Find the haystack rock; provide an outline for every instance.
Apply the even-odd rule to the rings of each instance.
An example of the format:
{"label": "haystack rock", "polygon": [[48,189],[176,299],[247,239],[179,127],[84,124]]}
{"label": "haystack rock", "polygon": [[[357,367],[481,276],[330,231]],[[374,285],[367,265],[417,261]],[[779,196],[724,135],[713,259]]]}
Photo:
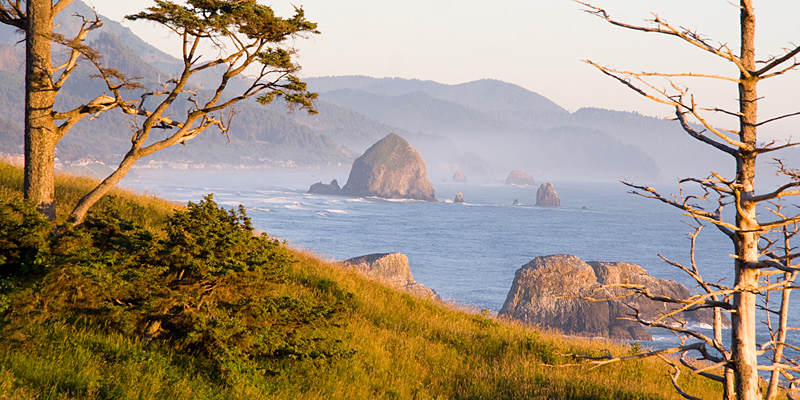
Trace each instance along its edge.
{"label": "haystack rock", "polygon": [[419,152],[409,145],[407,141],[397,135],[392,133],[376,143],[361,156],[354,161],[348,180],[342,189],[342,194],[361,197],[372,196],[391,199],[412,199],[430,201],[436,201],[434,188],[429,180],[425,164],[421,157]]}
{"label": "haystack rock", "polygon": [[522,186],[527,185],[534,185],[535,181],[531,174],[526,171],[522,170],[512,170],[508,176],[506,182],[507,185],[518,185]]}
{"label": "haystack rock", "polygon": [[[610,299],[629,293],[629,289],[603,286],[628,283],[646,286],[655,295],[677,298],[688,298],[691,294],[686,287],[673,281],[662,280],[651,277],[641,266],[625,263],[593,262],[587,263],[573,255],[552,255],[536,258],[516,271],[515,278],[506,300],[499,313],[527,323],[556,329],[566,334],[627,340],[653,340],[643,325],[625,319],[633,316],[635,308],[640,311],[642,319],[653,320],[676,309],[675,305],[653,301],[638,295],[603,301],[591,301],[586,299]],[[682,322],[713,324],[713,312],[707,309],[678,313],[673,321],[677,324]]]}
{"label": "haystack rock", "polygon": [[385,253],[371,254],[353,258],[344,261],[344,266],[350,266],[363,273],[371,278],[385,283],[391,286],[402,289],[410,293],[425,297],[430,296],[439,297],[434,291],[415,281],[411,273],[408,259],[406,255],[396,252],[394,253]]}
{"label": "haystack rock", "polygon": [[461,182],[459,183],[467,182],[467,180],[464,174],[460,171],[456,171],[452,179],[453,182]]}
{"label": "haystack rock", "polygon": [[319,182],[314,184],[309,188],[308,193],[328,195],[340,195],[342,190],[339,185],[337,180],[333,179],[330,184],[326,184]]}
{"label": "haystack rock", "polygon": [[560,207],[560,201],[558,196],[551,183],[544,183],[538,188],[537,193],[537,199],[536,206],[551,207]]}
{"label": "haystack rock", "polygon": [[455,195],[454,203],[458,203],[461,204],[465,203],[463,196],[461,192],[458,192],[456,196]]}

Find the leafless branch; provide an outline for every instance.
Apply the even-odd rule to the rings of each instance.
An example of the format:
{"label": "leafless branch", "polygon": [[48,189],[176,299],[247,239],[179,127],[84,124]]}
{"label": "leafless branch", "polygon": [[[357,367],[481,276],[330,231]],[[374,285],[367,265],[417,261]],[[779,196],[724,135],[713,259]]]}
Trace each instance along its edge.
{"label": "leafless branch", "polygon": [[[800,52],[800,46],[798,46],[793,49],[789,51],[783,56],[774,60],[754,73],[754,75],[760,77],[768,72],[772,69],[793,58]],[[782,72],[769,75],[773,76],[781,74],[785,72],[798,66],[798,62],[796,62],[788,68],[785,68]]]}
{"label": "leafless branch", "polygon": [[586,12],[597,16],[607,21],[613,25],[632,30],[644,32],[656,33],[679,38],[692,45],[736,64],[740,71],[749,76],[750,73],[744,68],[739,58],[729,49],[727,45],[713,46],[709,42],[696,32],[681,28],[680,29],[673,26],[654,14],[652,20],[646,21],[655,25],[655,27],[650,27],[634,25],[615,20],[610,17],[607,11],[603,9],[578,0],[573,0],[589,8]]}

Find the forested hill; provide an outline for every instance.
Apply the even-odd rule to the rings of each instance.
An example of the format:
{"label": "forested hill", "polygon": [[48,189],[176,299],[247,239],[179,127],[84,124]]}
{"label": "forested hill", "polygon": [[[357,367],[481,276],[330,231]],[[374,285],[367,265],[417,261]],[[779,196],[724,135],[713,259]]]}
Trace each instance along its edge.
{"label": "forested hill", "polygon": [[[528,169],[539,180],[671,180],[677,176],[703,175],[720,162],[679,130],[677,123],[630,113],[597,109],[584,109],[571,113],[545,97],[514,84],[488,79],[455,85],[408,79],[349,76],[308,78],[309,89],[320,93],[316,117],[302,112],[288,113],[282,103],[265,107],[252,102],[239,103],[228,137],[209,131],[183,145],[161,151],[142,161],[146,163],[194,164],[198,166],[291,167],[311,168],[347,165],[374,142],[394,131],[422,153],[434,181],[448,178],[458,169],[474,179],[501,179],[512,169]],[[92,32],[87,41],[104,56],[104,62],[129,76],[138,76],[146,87],[157,87],[179,68],[179,60],[145,43],[116,21],[106,21],[102,28]],[[116,164],[130,144],[129,116],[114,111],[78,123],[58,145],[57,156],[65,166],[93,161],[110,165]],[[0,29],[0,153],[21,154],[24,98],[23,51],[18,33],[4,25]],[[83,103],[103,93],[103,87],[89,68],[80,68],[59,96],[60,109]],[[76,0],[57,22],[65,34],[75,30],[80,20],[75,14],[92,15],[91,8]],[[206,71],[194,84],[202,98],[204,87],[214,87],[215,71]],[[131,99],[137,99],[141,93],[129,93]]]}

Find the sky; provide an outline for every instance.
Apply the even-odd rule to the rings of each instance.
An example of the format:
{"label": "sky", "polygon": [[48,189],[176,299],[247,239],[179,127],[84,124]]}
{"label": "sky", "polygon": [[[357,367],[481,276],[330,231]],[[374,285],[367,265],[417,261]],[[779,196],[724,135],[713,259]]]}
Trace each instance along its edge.
{"label": "sky", "polygon": [[[304,76],[366,75],[376,77],[401,77],[455,84],[488,78],[514,83],[548,98],[570,111],[590,107],[639,112],[646,115],[668,117],[671,111],[669,107],[655,104],[632,92],[582,61],[588,59],[614,68],[638,71],[715,73],[736,76],[737,71],[714,56],[672,38],[618,28],[582,11],[585,7],[570,0],[408,0],[402,2],[378,0],[318,0],[260,1],[274,9],[279,16],[291,16],[293,5],[303,7],[308,20],[318,23],[321,34],[295,42]],[[727,0],[591,0],[593,5],[605,8],[613,18],[642,25],[653,13],[675,25],[690,28],[717,42],[738,48],[738,9]],[[783,49],[800,43],[800,25],[795,21],[800,12],[800,0],[757,0],[756,4],[757,28],[757,55],[762,58],[783,54]],[[764,118],[800,110],[800,71],[761,83],[759,113]],[[680,83],[693,89],[698,104],[735,109],[736,87],[731,84],[716,84],[693,80]],[[152,0],[84,0],[102,14],[116,20],[153,4]],[[175,53],[181,42],[149,22],[123,22],[139,36],[165,51]],[[770,137],[787,138],[799,124],[800,119],[786,120],[764,130]],[[710,117],[715,123],[724,124],[726,120],[719,115]]]}

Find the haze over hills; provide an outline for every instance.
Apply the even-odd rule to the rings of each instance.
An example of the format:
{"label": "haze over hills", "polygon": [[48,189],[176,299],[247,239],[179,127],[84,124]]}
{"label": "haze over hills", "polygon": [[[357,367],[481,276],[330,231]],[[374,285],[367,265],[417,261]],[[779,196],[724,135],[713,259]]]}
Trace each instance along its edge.
{"label": "haze over hills", "polygon": [[[433,181],[448,179],[458,169],[474,180],[501,180],[511,169],[527,169],[539,180],[652,181],[673,181],[675,177],[706,176],[711,169],[728,173],[725,158],[685,135],[677,123],[634,113],[584,108],[572,113],[539,94],[513,84],[489,79],[453,85],[411,79],[346,76],[308,78],[309,89],[320,93],[317,116],[310,116],[303,112],[288,113],[280,102],[265,107],[249,101],[238,104],[228,138],[209,131],[185,144],[156,153],[144,162],[230,167],[285,167],[324,168],[346,166],[371,145],[392,131],[405,138],[422,153]],[[179,68],[179,60],[148,45],[119,23],[109,21],[92,33],[87,41],[104,55],[105,62],[130,76],[139,76],[145,86],[156,87]],[[130,117],[116,111],[78,123],[59,144],[57,155],[65,166],[90,160],[113,166],[130,146]],[[0,121],[0,153],[21,154],[24,94],[22,67],[23,53],[18,34],[4,25],[0,27]],[[80,67],[59,96],[59,107],[81,104],[103,93],[101,82],[90,77],[93,71]],[[62,30],[74,29],[79,20],[73,14],[91,15],[91,9],[77,0],[61,16]],[[214,87],[216,76],[209,70],[195,81],[199,97],[209,94],[202,89]],[[139,93],[130,93],[130,98],[138,98]]]}

